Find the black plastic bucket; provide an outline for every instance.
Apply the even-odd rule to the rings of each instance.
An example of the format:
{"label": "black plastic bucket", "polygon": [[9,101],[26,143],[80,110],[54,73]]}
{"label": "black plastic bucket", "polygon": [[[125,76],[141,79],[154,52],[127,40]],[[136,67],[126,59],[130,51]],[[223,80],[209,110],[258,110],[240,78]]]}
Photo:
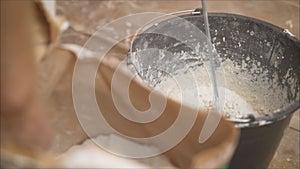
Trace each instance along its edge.
{"label": "black plastic bucket", "polygon": [[[265,22],[256,19],[238,15],[230,14],[211,13],[209,16],[210,30],[213,41],[219,42],[215,47],[220,56],[224,58],[233,60],[240,65],[244,59],[259,61],[264,69],[268,69],[271,74],[275,72],[278,76],[277,82],[288,89],[286,94],[288,103],[278,109],[268,112],[258,118],[249,120],[247,123],[237,123],[237,127],[241,128],[241,134],[239,143],[229,166],[229,168],[267,168],[280,142],[284,132],[288,125],[293,114],[300,106],[299,98],[300,88],[300,41],[281,28]],[[171,52],[177,52],[185,48],[184,46],[177,46],[173,44],[177,41],[158,35],[149,33],[145,33],[140,35],[133,43],[132,49],[134,53],[137,49],[152,48],[167,49]],[[195,25],[204,32],[203,15],[191,15],[180,16]],[[164,24],[171,20],[172,18],[155,25],[145,31],[150,32],[154,29],[163,29],[167,30],[170,24]],[[139,58],[139,61],[144,65],[156,63],[149,57]],[[287,72],[294,77],[293,82],[286,82],[286,76]],[[149,82],[151,79],[141,76],[142,79]],[[129,55],[128,61],[131,65],[130,57]],[[139,71],[147,71],[145,68]],[[136,72],[141,75],[144,72]],[[221,40],[226,37],[226,41]],[[216,29],[219,33],[215,34]],[[243,45],[239,45],[242,41]]]}

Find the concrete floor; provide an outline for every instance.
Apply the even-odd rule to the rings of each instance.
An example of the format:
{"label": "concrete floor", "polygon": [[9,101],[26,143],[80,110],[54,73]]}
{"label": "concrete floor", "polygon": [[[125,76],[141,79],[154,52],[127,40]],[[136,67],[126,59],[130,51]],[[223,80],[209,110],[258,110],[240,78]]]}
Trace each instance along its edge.
{"label": "concrete floor", "polygon": [[[101,26],[119,17],[140,12],[152,11],[161,12],[169,12],[190,9],[194,9],[201,6],[201,1],[57,1],[57,12],[66,16],[70,22],[73,30],[68,32],[62,41],[83,44],[88,36]],[[256,18],[272,23],[288,30],[293,33],[296,37],[300,38],[299,21],[299,0],[291,1],[255,1],[251,0],[239,1],[226,1],[207,1],[207,7],[209,12],[222,12],[239,14]],[[278,168],[295,169],[299,168],[299,128],[300,110],[294,114],[289,127],[286,130],[280,145],[269,167],[270,168]],[[58,85],[52,97],[57,99],[51,99],[51,100],[55,106],[49,106],[49,111],[55,111],[62,115],[66,111],[73,115],[75,118],[69,89],[69,83],[65,84],[66,79],[62,77],[62,81]],[[79,137],[73,136],[72,143],[65,143],[68,144],[75,144],[80,141],[75,138],[84,137],[81,133]],[[55,100],[64,98],[62,102],[69,103],[66,105],[62,105]],[[75,127],[74,132],[82,130],[78,127]],[[68,36],[72,36],[72,38],[65,38]],[[55,149],[60,149],[56,147]]]}

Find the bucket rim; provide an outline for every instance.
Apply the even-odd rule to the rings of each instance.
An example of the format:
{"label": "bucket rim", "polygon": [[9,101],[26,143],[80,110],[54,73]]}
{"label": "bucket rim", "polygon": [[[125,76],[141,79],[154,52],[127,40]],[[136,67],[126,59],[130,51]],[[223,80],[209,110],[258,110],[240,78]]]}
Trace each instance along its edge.
{"label": "bucket rim", "polygon": [[[224,17],[235,17],[241,19],[247,19],[252,21],[266,26],[276,30],[277,31],[281,33],[286,34],[289,39],[294,41],[298,43],[300,43],[300,39],[299,39],[294,35],[290,33],[286,32],[286,30],[288,30],[268,22],[264,21],[260,19],[249,16],[242,15],[233,13],[217,12],[208,12],[208,17],[212,16],[215,17],[219,17],[217,16]],[[185,14],[178,16],[179,17],[196,16],[203,15],[201,14]]]}

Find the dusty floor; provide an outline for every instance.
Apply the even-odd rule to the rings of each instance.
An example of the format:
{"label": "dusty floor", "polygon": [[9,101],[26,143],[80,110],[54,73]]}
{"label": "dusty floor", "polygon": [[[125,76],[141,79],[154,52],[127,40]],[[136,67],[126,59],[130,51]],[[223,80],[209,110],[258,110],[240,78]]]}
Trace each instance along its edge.
{"label": "dusty floor", "polygon": [[[116,18],[134,13],[150,11],[163,12],[169,12],[190,9],[194,9],[201,6],[201,1],[146,1],[141,1],[57,1],[57,9],[58,13],[65,15],[71,24],[72,30],[70,30],[60,39],[64,42],[69,42],[83,44],[91,33],[100,27]],[[299,0],[291,1],[226,1],[208,1],[207,5],[209,12],[222,12],[240,14],[260,19],[274,24],[287,29],[297,37],[300,38],[299,21]],[[66,137],[71,138],[60,147],[64,147],[81,142],[82,138],[86,137],[77,122],[72,103],[71,90],[70,92],[72,73],[66,71],[56,86],[51,97],[48,101],[48,111],[60,115],[61,119],[66,119],[58,121],[52,118],[55,131],[62,131],[65,133],[56,136],[55,141],[58,142]],[[285,169],[299,168],[299,128],[300,110],[293,117],[289,127],[287,129],[279,147],[269,167],[270,168],[287,168]],[[58,147],[53,147],[54,152],[62,148]],[[72,64],[68,63],[69,67],[67,70],[72,70]],[[70,126],[70,130],[65,128]]]}

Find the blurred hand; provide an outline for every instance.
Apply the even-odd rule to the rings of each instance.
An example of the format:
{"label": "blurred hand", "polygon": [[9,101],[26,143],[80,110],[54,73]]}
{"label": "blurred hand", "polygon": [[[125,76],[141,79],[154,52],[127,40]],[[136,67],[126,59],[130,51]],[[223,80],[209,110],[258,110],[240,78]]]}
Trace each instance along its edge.
{"label": "blurred hand", "polygon": [[29,1],[1,1],[1,145],[15,145],[37,150],[43,150],[50,146],[51,136],[49,127],[38,96],[36,90],[36,72],[34,60],[34,56],[32,38],[33,36],[32,25],[34,17],[33,8],[33,2]]}

